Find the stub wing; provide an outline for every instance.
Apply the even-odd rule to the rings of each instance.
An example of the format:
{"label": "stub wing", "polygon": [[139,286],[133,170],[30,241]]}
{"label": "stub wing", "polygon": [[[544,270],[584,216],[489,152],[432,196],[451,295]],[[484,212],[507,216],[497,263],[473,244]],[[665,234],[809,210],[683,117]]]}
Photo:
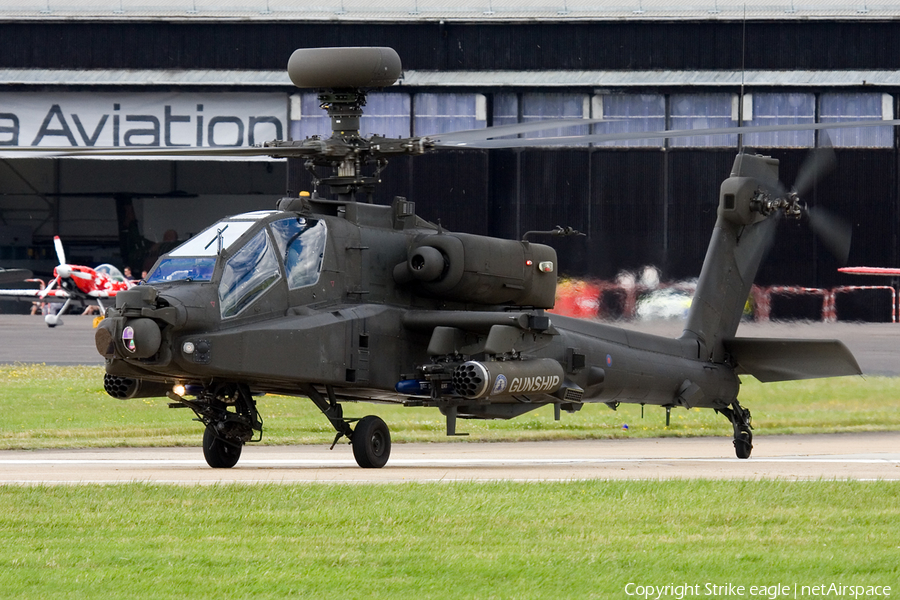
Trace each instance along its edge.
{"label": "stub wing", "polygon": [[854,356],[844,344],[837,340],[810,340],[747,338],[733,338],[724,340],[725,349],[737,366],[736,373],[741,374],[749,374],[764,382],[785,381],[855,375],[861,375],[862,372]]}

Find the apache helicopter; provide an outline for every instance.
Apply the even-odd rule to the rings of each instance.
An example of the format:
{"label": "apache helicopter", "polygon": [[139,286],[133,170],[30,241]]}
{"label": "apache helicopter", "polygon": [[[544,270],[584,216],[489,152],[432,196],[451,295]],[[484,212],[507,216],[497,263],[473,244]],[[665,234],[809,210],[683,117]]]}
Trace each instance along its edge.
{"label": "apache helicopter", "polygon": [[[358,193],[370,195],[389,157],[444,147],[504,147],[533,144],[533,140],[495,138],[560,126],[560,122],[529,123],[410,139],[362,138],[358,131],[368,88],[391,85],[401,73],[400,57],[390,48],[323,48],[296,50],[287,68],[295,86],[318,89],[320,104],[332,118],[332,137],[270,142],[259,148],[195,149],[190,153],[303,157],[317,184],[329,186],[334,197],[320,197],[317,191],[280,199],[275,208],[224,218],[159,259],[144,284],[119,293],[95,334],[96,348],[106,359],[105,390],[120,399],[168,396],[173,407],[190,407],[205,427],[202,450],[210,467],[229,468],[238,462],[243,445],[260,439],[263,426],[255,398],[266,393],[309,397],[335,429],[334,444],[346,436],[360,467],[379,468],[387,463],[392,446],[388,427],[380,417],[345,418],[342,403],[362,401],[433,407],[445,414],[447,435],[456,435],[457,419],[510,419],[546,405],[572,413],[593,402],[710,408],[725,416],[733,426],[735,455],[748,459],[753,446],[750,412],[738,402],[739,374],[750,374],[765,382],[862,373],[850,351],[839,341],[738,338],[736,332],[750,288],[780,216],[797,218],[807,212],[800,199],[822,169],[815,159],[790,193],[779,183],[777,159],[739,152],[729,177],[721,185],[717,219],[683,335],[670,339],[546,313],[554,304],[558,268],[556,252],[548,245],[451,232],[416,216],[414,203],[398,196],[389,207],[356,201]],[[648,138],[699,134],[694,130],[626,136]],[[93,154],[128,154],[135,149],[85,149]],[[842,247],[848,242],[822,224],[820,230]],[[184,149],[141,150],[141,154],[186,154]],[[617,135],[579,137],[586,142],[626,137]],[[739,127],[725,132],[777,130]],[[327,178],[317,175],[321,166],[332,170]]]}

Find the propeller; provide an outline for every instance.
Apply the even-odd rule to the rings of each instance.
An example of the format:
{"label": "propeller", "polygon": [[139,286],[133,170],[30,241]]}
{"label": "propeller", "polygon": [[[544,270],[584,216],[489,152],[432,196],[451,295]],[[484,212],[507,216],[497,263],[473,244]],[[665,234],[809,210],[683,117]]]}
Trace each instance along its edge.
{"label": "propeller", "polygon": [[806,211],[810,226],[823,244],[837,259],[841,265],[846,265],[848,261],[852,235],[852,226],[844,220],[821,207],[808,207]]}
{"label": "propeller", "polygon": [[793,192],[798,196],[802,196],[809,192],[817,182],[833,170],[836,165],[836,156],[827,133],[823,130],[820,134],[820,146],[813,149],[806,157],[801,166],[794,184]]}
{"label": "propeller", "polygon": [[59,265],[66,265],[67,263],[63,245],[59,236],[54,236],[54,245],[59,263]]}
{"label": "propeller", "polygon": [[67,263],[64,248],[60,238],[58,235],[54,237],[54,246],[59,263],[56,269],[56,276],[50,283],[41,293],[39,297],[43,299],[56,286],[61,283],[61,280],[75,277],[88,280],[92,278],[89,274],[81,272]]}
{"label": "propeller", "polygon": [[63,245],[59,236],[54,236],[54,245],[59,265],[56,268],[56,277],[43,289],[39,295],[41,299],[45,298],[52,289],[59,283],[61,278],[65,277],[67,278],[71,273],[71,269],[67,266],[65,253]]}
{"label": "propeller", "polygon": [[836,157],[827,133],[823,130],[820,135],[820,146],[812,150],[805,159],[800,168],[793,187],[788,194],[781,182],[774,179],[760,182],[765,191],[774,197],[766,201],[762,211],[765,215],[773,209],[783,209],[787,216],[798,218],[805,214],[809,222],[810,227],[823,244],[842,265],[846,264],[849,256],[852,233],[852,226],[844,220],[821,206],[811,208],[800,200],[812,190],[816,183],[833,170],[836,165]]}
{"label": "propeller", "polygon": [[[852,226],[846,221],[822,207],[803,206],[811,228],[823,244],[842,265],[846,264],[849,256],[852,234]],[[820,146],[809,153],[801,166],[794,184],[792,195],[801,198],[811,191],[816,183],[835,169],[837,163],[836,156],[827,132],[823,130],[820,134]]]}

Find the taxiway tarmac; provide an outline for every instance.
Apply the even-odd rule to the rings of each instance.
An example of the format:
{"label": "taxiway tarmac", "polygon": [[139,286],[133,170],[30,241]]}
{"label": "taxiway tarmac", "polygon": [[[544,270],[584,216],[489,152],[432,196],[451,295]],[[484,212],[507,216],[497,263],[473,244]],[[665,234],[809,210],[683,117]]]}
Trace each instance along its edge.
{"label": "taxiway tarmac", "polygon": [[[395,444],[388,467],[376,471],[357,468],[348,445],[338,446],[333,452],[319,446],[285,447],[247,446],[238,467],[228,470],[211,469],[204,462],[200,448],[9,451],[0,452],[0,483],[49,484],[144,482],[199,484],[242,482],[389,482],[434,481],[712,478],[747,479],[900,479],[900,432],[798,436],[755,436],[753,458],[746,460],[735,459],[730,438],[640,439],[525,443],[468,443]],[[39,317],[0,314],[0,363],[103,364],[93,345],[92,317],[67,316],[65,326],[49,329]],[[742,324],[737,335],[750,337],[837,338],[848,344],[866,374],[900,376],[900,325],[836,323]],[[683,324],[674,320],[622,325],[629,328],[676,338]]]}
{"label": "taxiway tarmac", "polygon": [[383,483],[472,481],[542,481],[650,479],[820,480],[900,480],[900,432],[779,436],[757,436],[753,457],[747,460],[734,459],[729,438],[595,440],[554,442],[394,444],[389,464],[381,469],[362,469],[357,467],[347,444],[330,451],[321,446],[268,447],[247,446],[237,467],[225,470],[208,468],[199,448],[160,448],[81,450],[0,451],[0,484],[34,485],[137,482],[179,484],[268,483]]}

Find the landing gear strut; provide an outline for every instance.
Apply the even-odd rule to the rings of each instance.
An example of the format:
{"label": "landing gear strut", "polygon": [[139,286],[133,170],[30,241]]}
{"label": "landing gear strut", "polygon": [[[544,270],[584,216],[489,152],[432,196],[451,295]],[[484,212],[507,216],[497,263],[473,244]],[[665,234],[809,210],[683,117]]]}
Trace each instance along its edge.
{"label": "landing gear strut", "polygon": [[[169,406],[187,406],[195,412],[197,419],[205,425],[203,440],[203,453],[208,465],[213,468],[230,468],[236,465],[241,455],[243,445],[249,442],[260,441],[262,434],[262,420],[256,408],[256,403],[246,385],[239,384],[235,386],[225,385],[206,390],[198,396],[197,400],[188,400],[169,392],[168,397],[177,403]],[[259,432],[259,437],[253,440],[254,432]]]}
{"label": "landing gear strut", "polygon": [[746,459],[750,457],[752,449],[752,431],[750,410],[741,407],[736,399],[732,404],[732,408],[727,408],[717,409],[717,411],[729,419],[732,424],[734,431],[734,445],[737,458],[742,459]]}
{"label": "landing gear strut", "polygon": [[389,429],[383,420],[376,416],[370,415],[358,420],[354,429],[349,425],[356,419],[347,419],[343,417],[342,406],[337,402],[332,386],[326,386],[327,400],[313,385],[305,385],[303,391],[329,420],[336,431],[336,436],[331,447],[332,449],[343,436],[350,440],[356,462],[361,468],[380,468],[386,465],[390,455],[391,442]]}

